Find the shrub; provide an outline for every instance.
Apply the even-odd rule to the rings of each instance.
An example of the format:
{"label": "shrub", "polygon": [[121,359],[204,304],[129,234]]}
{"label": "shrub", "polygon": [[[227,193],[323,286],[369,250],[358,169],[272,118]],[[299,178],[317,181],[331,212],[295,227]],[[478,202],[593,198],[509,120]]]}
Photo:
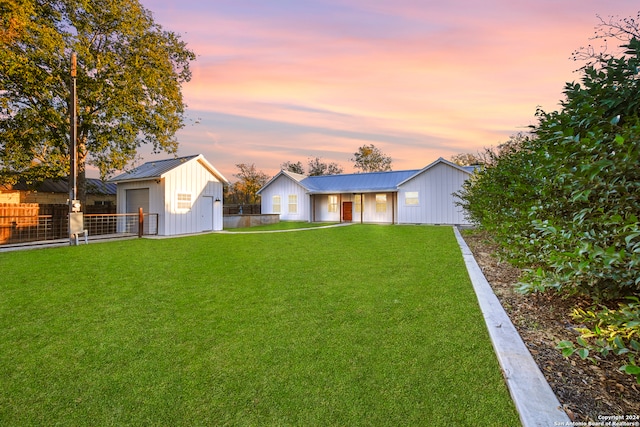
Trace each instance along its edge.
{"label": "shrub", "polygon": [[575,328],[581,335],[576,339],[577,345],[570,341],[561,341],[557,347],[566,358],[576,353],[583,359],[589,359],[596,361],[589,355],[596,351],[605,357],[610,353],[627,356],[628,362],[620,367],[622,371],[635,376],[640,385],[640,367],[637,362],[637,357],[640,353],[640,300],[636,297],[629,297],[630,303],[620,304],[616,311],[603,306],[599,309],[586,310],[580,309],[575,309],[572,316],[575,321],[587,325],[581,328]]}
{"label": "shrub", "polygon": [[[531,135],[512,138],[506,149],[493,152],[490,164],[468,181],[458,195],[470,218],[493,234],[511,261],[526,270],[520,289],[527,292],[551,290],[588,295],[598,302],[640,295],[640,132],[640,41],[632,37],[620,57],[607,56],[583,68],[581,83],[567,83],[561,111],[537,111],[538,124],[532,128]],[[584,333],[577,345],[565,342],[560,345],[565,353],[576,351],[583,356],[596,349],[604,354],[610,351],[629,352],[629,362],[624,371],[638,376],[639,369],[636,362],[638,339],[624,339],[637,333],[638,304],[630,304],[615,311],[603,308],[573,315],[592,321],[594,326]]]}

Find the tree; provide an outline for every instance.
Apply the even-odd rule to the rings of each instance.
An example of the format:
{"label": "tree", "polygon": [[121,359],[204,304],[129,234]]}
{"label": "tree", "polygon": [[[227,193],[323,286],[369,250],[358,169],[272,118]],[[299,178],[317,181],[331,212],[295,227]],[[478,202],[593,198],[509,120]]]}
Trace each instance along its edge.
{"label": "tree", "polygon": [[33,6],[30,1],[23,1],[13,0],[15,1],[0,0],[0,43],[3,47],[14,43],[24,32],[29,21],[29,17],[33,15]]}
{"label": "tree", "polygon": [[[340,174],[344,171],[337,163],[333,162],[329,163],[323,162],[320,157],[308,158],[308,169],[307,176],[333,175]],[[305,174],[304,167],[300,161],[294,163],[287,161],[281,165],[281,169],[300,174]]]}
{"label": "tree", "polygon": [[460,166],[467,166],[478,165],[483,163],[479,156],[471,153],[461,153],[455,155],[451,157],[451,162],[452,162]]}
{"label": "tree", "polygon": [[16,18],[3,19],[3,38],[12,38],[0,51],[0,180],[6,182],[16,181],[18,176],[29,182],[66,176],[69,172],[69,108],[70,54],[76,52],[78,59],[77,77],[78,97],[77,139],[78,155],[78,198],[84,200],[85,170],[87,162],[97,166],[102,177],[124,168],[135,156],[140,145],[151,144],[154,152],[176,153],[177,149],[175,134],[183,125],[184,105],[180,86],[191,79],[189,64],[195,56],[177,34],[165,30],[153,21],[152,14],[136,0],[124,0],[116,2],[100,2],[96,0],[55,0],[50,2],[19,0],[33,12],[26,22],[15,10],[8,9]]}
{"label": "tree", "polygon": [[619,368],[640,380],[640,284],[640,170],[640,40],[630,31],[620,33],[620,28],[627,28],[624,21],[600,31],[628,38],[617,54],[605,53],[588,58],[590,62],[580,69],[580,82],[566,83],[560,110],[548,112],[539,109],[536,114],[538,122],[532,129],[532,137],[510,145],[496,155],[494,163],[477,173],[464,185],[461,197],[471,216],[482,223],[502,245],[508,259],[517,261],[524,269],[520,290],[525,291],[550,291],[584,295],[595,302],[591,308],[577,307],[573,313],[574,323],[583,325],[576,345],[569,341],[560,342],[558,346],[566,357],[576,352],[584,359],[593,351],[604,357],[609,353],[627,356],[629,363]]}
{"label": "tree", "polygon": [[351,159],[354,163],[354,167],[362,172],[392,171],[391,165],[392,161],[390,157],[385,155],[376,147],[373,144],[361,146]]}
{"label": "tree", "polygon": [[621,47],[628,43],[633,39],[640,39],[640,11],[635,18],[630,17],[621,19],[617,17],[610,16],[606,19],[596,15],[600,22],[596,27],[596,31],[591,40],[601,40],[603,44],[598,49],[590,44],[580,48],[572,53],[574,61],[585,61],[585,65],[580,69],[585,69],[589,67],[597,68],[608,60],[614,58],[619,52],[614,51],[609,53],[608,40],[615,40],[619,42]]}
{"label": "tree", "polygon": [[281,165],[281,169],[284,170],[295,173],[300,174],[304,174],[304,168],[301,162],[299,161],[295,163],[293,163],[289,161],[286,162],[282,164]]}
{"label": "tree", "polygon": [[316,157],[312,159],[308,159],[308,175],[313,176],[332,175],[341,174],[343,170],[338,164],[334,162],[330,163],[326,163],[322,161],[320,157]]}
{"label": "tree", "polygon": [[233,184],[233,190],[237,201],[246,204],[255,204],[259,203],[259,197],[257,193],[267,182],[269,180],[269,176],[263,172],[256,169],[255,164],[247,165],[249,164],[242,163],[235,166],[239,169],[239,173],[233,175],[240,180]]}

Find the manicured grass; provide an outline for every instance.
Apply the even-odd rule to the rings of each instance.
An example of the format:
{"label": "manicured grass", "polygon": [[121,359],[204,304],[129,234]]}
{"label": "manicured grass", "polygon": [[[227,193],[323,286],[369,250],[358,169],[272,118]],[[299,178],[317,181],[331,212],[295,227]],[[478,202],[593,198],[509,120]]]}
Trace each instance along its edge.
{"label": "manicured grass", "polygon": [[0,425],[69,425],[78,426],[130,425],[187,426],[198,425],[411,426],[511,426],[520,424],[495,357],[452,230],[444,227],[358,225],[291,233],[255,234],[210,234],[178,239],[142,239],[0,254]]}

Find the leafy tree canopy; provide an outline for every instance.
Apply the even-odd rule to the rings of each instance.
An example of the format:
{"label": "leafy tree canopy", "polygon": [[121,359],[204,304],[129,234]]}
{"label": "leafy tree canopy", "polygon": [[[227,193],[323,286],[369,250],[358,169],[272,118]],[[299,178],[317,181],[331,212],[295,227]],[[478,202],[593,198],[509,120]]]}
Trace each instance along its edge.
{"label": "leafy tree canopy", "polygon": [[[310,176],[331,175],[341,174],[343,170],[337,163],[333,162],[329,163],[325,162],[319,157],[317,157],[308,159],[308,168],[306,174]],[[295,163],[288,161],[281,165],[281,169],[288,171],[304,175],[305,171],[302,162],[299,161]]]}
{"label": "leafy tree canopy", "polygon": [[79,190],[83,187],[86,161],[98,167],[103,177],[116,170],[122,169],[134,158],[139,147],[149,143],[155,152],[175,153],[177,149],[175,134],[183,125],[184,105],[180,86],[191,79],[189,63],[196,58],[177,34],[165,30],[153,20],[152,14],[136,0],[105,1],[91,0],[19,0],[7,3],[3,0],[0,60],[0,180],[7,182],[15,181],[18,176],[31,182],[68,175],[69,171],[69,107],[70,55],[77,52],[78,129],[77,133]]}
{"label": "leafy tree canopy", "polygon": [[354,163],[354,168],[358,169],[362,172],[392,171],[392,161],[391,157],[387,156],[379,149],[372,144],[361,146],[351,159]]}
{"label": "leafy tree canopy", "polygon": [[257,193],[267,182],[269,180],[269,176],[265,173],[256,169],[255,164],[248,164],[242,163],[235,166],[240,170],[234,176],[239,179],[238,181],[233,184],[231,190],[232,194],[228,195],[237,203],[252,204],[259,204],[259,197]]}
{"label": "leafy tree canopy", "polygon": [[508,258],[523,267],[525,272],[520,289],[524,291],[555,291],[585,295],[600,304],[588,310],[575,310],[573,318],[589,326],[580,330],[576,345],[566,340],[558,345],[566,356],[576,352],[584,359],[591,351],[597,351],[604,357],[610,352],[620,355],[627,354],[629,363],[619,368],[640,380],[640,299],[640,41],[637,21],[632,18],[603,23],[595,36],[608,35],[623,42],[615,53],[586,51],[587,64],[580,69],[581,81],[566,83],[560,111],[537,111],[538,124],[532,127],[532,135],[513,141],[491,156],[492,162],[476,173],[465,184],[459,195],[470,217],[490,231],[502,245]]}
{"label": "leafy tree canopy", "polygon": [[472,153],[458,153],[460,154],[453,155],[450,160],[454,163],[461,166],[469,166],[483,164],[483,161],[480,156]]}
{"label": "leafy tree canopy", "polygon": [[329,163],[323,162],[320,157],[316,157],[308,160],[308,174],[311,176],[334,175],[341,174],[343,171],[341,167],[337,163],[333,162]]}
{"label": "leafy tree canopy", "polygon": [[281,169],[287,171],[299,174],[303,174],[305,173],[303,165],[300,161],[293,163],[289,161],[288,161],[281,164]]}

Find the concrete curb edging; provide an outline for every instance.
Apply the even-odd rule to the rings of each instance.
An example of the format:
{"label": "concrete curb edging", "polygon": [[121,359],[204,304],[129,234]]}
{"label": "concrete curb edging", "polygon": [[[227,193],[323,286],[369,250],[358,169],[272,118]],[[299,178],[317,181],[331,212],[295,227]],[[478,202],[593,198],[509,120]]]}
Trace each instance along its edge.
{"label": "concrete curb edging", "polygon": [[489,284],[476,261],[471,251],[462,237],[457,227],[453,227],[459,245],[475,292],[497,357],[510,393],[520,417],[523,427],[573,425],[539,368]]}

